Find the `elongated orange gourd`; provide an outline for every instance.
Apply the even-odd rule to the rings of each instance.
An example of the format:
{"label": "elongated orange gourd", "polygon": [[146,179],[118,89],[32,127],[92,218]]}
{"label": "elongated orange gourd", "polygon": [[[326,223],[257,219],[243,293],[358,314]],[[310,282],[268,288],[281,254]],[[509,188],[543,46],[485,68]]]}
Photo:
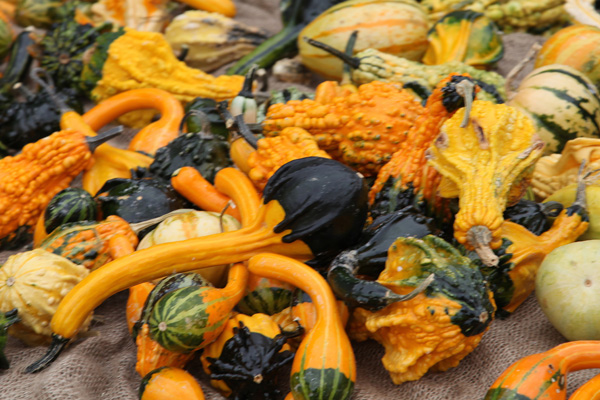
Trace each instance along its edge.
{"label": "elongated orange gourd", "polygon": [[576,390],[569,398],[569,400],[600,400],[600,374],[594,377],[585,383]]}
{"label": "elongated orange gourd", "polygon": [[295,400],[323,399],[348,399],[352,394],[356,377],[356,368],[354,354],[337,307],[335,298],[326,280],[315,270],[300,262],[287,257],[275,254],[264,253],[254,256],[249,260],[248,265],[250,272],[270,278],[281,280],[297,286],[308,294],[315,304],[318,320],[299,345],[292,367],[291,378],[291,391]]}
{"label": "elongated orange gourd", "polygon": [[120,93],[101,102],[83,115],[83,120],[95,131],[106,125],[124,114],[133,111],[144,109],[155,109],[160,112],[161,118],[141,129],[130,142],[128,149],[134,151],[139,151],[153,155],[157,149],[164,146],[179,135],[179,126],[184,115],[184,111],[180,101],[167,91],[154,88],[146,88],[144,89],[135,89]]}
{"label": "elongated orange gourd", "polygon": [[181,368],[167,367],[163,367],[150,372],[144,377],[139,390],[139,399],[144,400],[204,400],[205,397],[200,386],[193,376]]}
{"label": "elongated orange gourd", "polygon": [[224,15],[231,18],[236,15],[236,9],[235,5],[232,0],[177,0],[199,10],[203,10],[211,12],[216,12]]}
{"label": "elongated orange gourd", "polygon": [[178,193],[197,206],[206,211],[221,212],[225,209],[225,213],[234,217],[241,221],[241,217],[237,208],[227,206],[231,199],[227,196],[219,191],[204,178],[195,168],[186,166],[181,168],[172,175],[171,180],[171,184]]}
{"label": "elongated orange gourd", "polygon": [[144,306],[145,302],[150,293],[155,286],[155,284],[149,282],[145,282],[129,288],[129,295],[126,307],[126,314],[128,329],[131,335],[133,331],[133,327],[138,320],[139,322]]}
{"label": "elongated orange gourd", "polygon": [[242,226],[248,226],[256,217],[260,203],[260,197],[254,186],[248,177],[244,173],[234,168],[229,167],[221,169],[216,173],[214,186],[216,190],[230,197],[238,211],[241,219]]}
{"label": "elongated orange gourd", "polygon": [[535,400],[539,399],[550,400],[566,400],[567,378],[568,373],[591,368],[600,368],[600,341],[574,341],[561,344],[545,352],[527,356],[514,363],[503,372],[489,389],[484,400],[513,400],[520,399]]}

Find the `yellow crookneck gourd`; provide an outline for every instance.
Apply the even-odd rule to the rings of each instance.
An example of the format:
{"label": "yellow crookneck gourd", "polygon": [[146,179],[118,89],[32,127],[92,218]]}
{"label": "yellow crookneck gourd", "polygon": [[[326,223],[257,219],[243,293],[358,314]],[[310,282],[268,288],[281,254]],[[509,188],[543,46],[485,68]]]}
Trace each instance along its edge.
{"label": "yellow crookneck gourd", "polygon": [[486,265],[496,265],[499,261],[491,249],[499,247],[501,243],[501,228],[505,208],[519,200],[523,195],[529,183],[534,164],[542,154],[544,144],[537,136],[533,125],[529,118],[513,107],[484,101],[474,101],[471,112],[465,116],[465,109],[458,110],[442,127],[439,134],[427,151],[428,163],[434,167],[443,177],[438,188],[439,194],[444,197],[459,197],[459,209],[454,221],[454,235],[458,242],[471,250],[475,250]]}

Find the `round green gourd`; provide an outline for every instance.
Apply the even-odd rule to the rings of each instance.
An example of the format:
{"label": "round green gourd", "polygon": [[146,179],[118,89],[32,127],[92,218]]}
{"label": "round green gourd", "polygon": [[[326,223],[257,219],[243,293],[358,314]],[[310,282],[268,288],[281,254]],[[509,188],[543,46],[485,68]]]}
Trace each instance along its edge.
{"label": "round green gourd", "polygon": [[48,28],[53,22],[53,9],[61,6],[63,2],[59,0],[18,0],[16,5],[15,14],[15,20],[21,27],[26,27],[31,25],[38,28]]}
{"label": "round green gourd", "polygon": [[63,224],[71,222],[88,221],[96,221],[98,216],[97,204],[92,196],[86,191],[80,188],[74,188],[70,187],[61,191],[52,198],[45,210],[44,215],[44,224],[46,232],[50,233]]}
{"label": "round green gourd", "polygon": [[598,91],[591,81],[585,75],[571,67],[563,65],[554,64],[536,69],[523,79],[515,94],[507,104],[516,107],[530,117],[536,125],[538,135],[547,144],[544,153],[548,154],[562,151],[567,141],[579,137],[600,137],[600,99]]}

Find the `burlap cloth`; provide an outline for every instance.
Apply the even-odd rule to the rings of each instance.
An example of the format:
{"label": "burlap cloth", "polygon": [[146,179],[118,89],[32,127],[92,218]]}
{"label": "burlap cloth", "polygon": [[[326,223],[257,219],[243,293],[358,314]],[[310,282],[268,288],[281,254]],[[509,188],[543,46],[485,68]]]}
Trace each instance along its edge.
{"label": "burlap cloth", "polygon": [[[73,342],[48,369],[33,375],[23,373],[25,367],[42,356],[47,351],[45,347],[28,348],[15,338],[9,338],[6,351],[12,367],[8,370],[0,372],[0,399],[13,400],[96,400],[120,400],[137,399],[137,392],[141,380],[135,370],[136,348],[128,333],[125,321],[125,304],[127,297],[126,290],[110,298],[97,309],[91,335]],[[374,341],[354,344],[358,368],[354,400],[417,400],[432,399],[481,400],[498,375],[513,362],[524,356],[547,350],[565,341],[546,319],[533,295],[508,319],[494,321],[479,346],[455,368],[442,373],[429,373],[420,380],[396,386],[391,381],[380,360],[384,349]],[[261,27],[275,33],[281,26],[276,11],[280,0],[237,0],[238,20]],[[506,54],[496,69],[504,75],[526,53],[532,43],[542,40],[538,37],[522,34],[513,34],[505,37]],[[208,399],[223,399],[210,385],[198,362],[193,362],[188,368],[200,381]],[[599,371],[587,370],[568,375],[570,392]],[[288,370],[282,371],[282,387],[285,387]],[[0,264],[13,252],[0,253]]]}

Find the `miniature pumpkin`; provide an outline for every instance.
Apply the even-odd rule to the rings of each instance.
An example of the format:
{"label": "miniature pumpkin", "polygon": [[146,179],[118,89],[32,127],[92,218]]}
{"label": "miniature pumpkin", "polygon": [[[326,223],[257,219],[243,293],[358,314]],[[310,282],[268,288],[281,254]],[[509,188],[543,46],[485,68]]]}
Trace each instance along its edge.
{"label": "miniature pumpkin", "polygon": [[[73,263],[67,259],[40,249],[19,253],[12,256],[0,267],[0,312],[7,312],[17,307],[20,321],[9,329],[9,333],[31,345],[43,343],[48,341],[52,332],[50,328],[50,321],[60,302],[69,291],[88,274],[87,268]],[[91,320],[88,316],[84,325],[84,330]]]}

